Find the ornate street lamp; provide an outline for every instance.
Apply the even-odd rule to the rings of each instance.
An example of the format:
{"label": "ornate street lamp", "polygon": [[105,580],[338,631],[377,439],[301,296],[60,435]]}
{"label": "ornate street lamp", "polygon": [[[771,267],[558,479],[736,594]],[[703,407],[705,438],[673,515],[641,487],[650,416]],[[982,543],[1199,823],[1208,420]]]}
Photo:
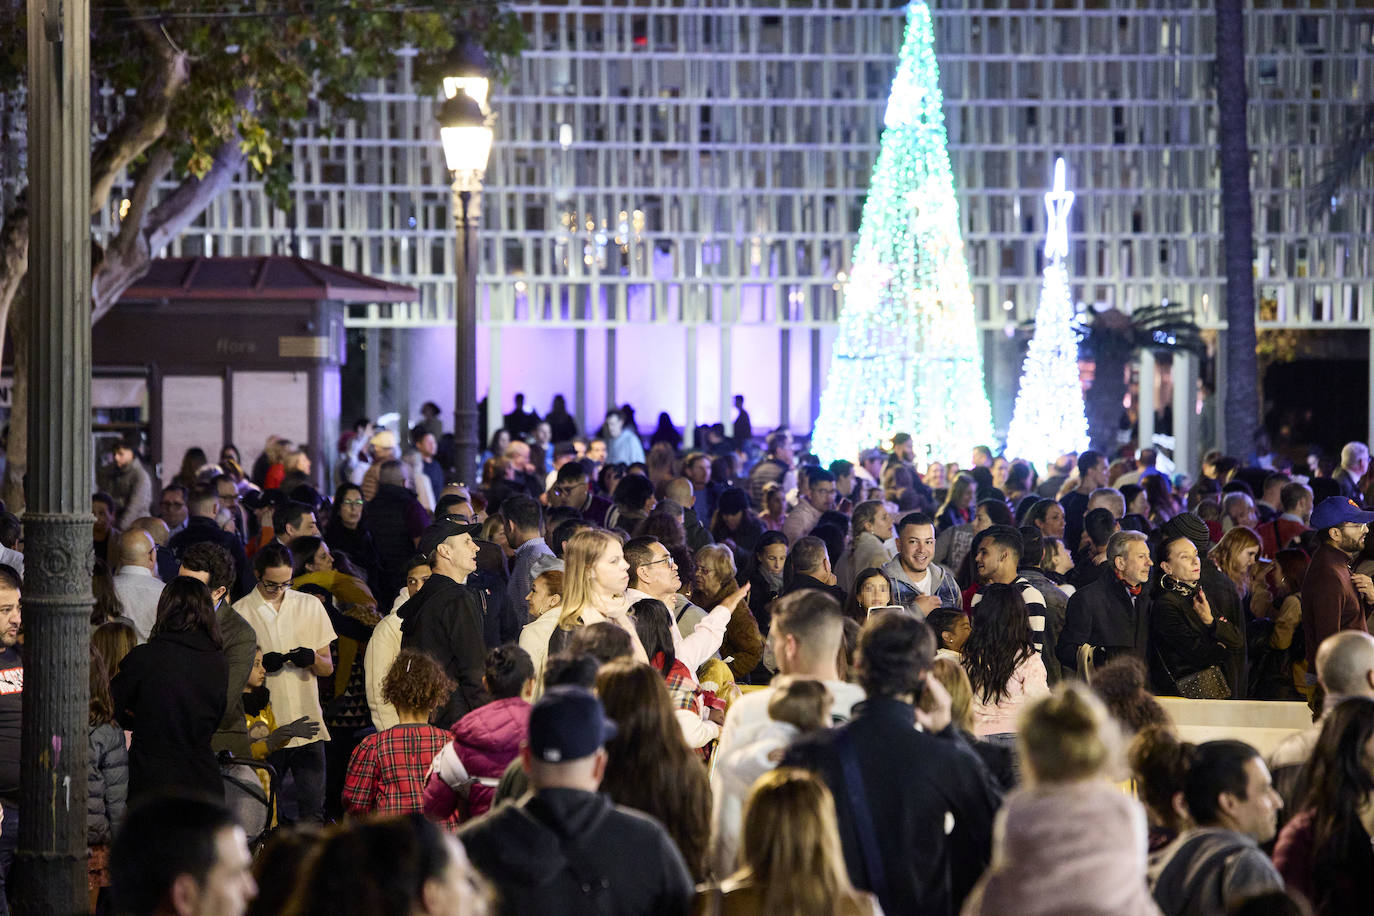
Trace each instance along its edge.
{"label": "ornate street lamp", "polygon": [[485,106],[488,84],[486,77],[470,65],[471,55],[462,55],[468,63],[454,70],[454,75],[443,79],[447,100],[439,107],[438,118],[446,163],[452,178],[453,210],[457,232],[455,318],[456,345],[455,364],[455,427],[456,467],[460,481],[474,484],[478,452],[476,398],[477,268],[478,264],[477,235],[480,220],[482,183],[493,141],[493,132]]}

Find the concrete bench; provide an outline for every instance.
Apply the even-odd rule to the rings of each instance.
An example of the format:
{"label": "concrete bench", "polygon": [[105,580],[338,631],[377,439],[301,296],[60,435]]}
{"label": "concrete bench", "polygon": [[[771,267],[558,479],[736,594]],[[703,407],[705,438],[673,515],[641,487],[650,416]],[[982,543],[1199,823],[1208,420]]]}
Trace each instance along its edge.
{"label": "concrete bench", "polygon": [[1157,698],[1177,726],[1197,726],[1255,728],[1271,728],[1295,730],[1304,729],[1312,724],[1313,719],[1309,708],[1305,703],[1293,702],[1231,700],[1197,700],[1162,696]]}
{"label": "concrete bench", "polygon": [[1244,741],[1266,756],[1286,738],[1296,732],[1308,728],[1312,723],[1311,712],[1305,703],[1295,702],[1193,700],[1173,697],[1158,697],[1159,701],[1175,723],[1180,739],[1196,744],[1211,740],[1228,739]]}

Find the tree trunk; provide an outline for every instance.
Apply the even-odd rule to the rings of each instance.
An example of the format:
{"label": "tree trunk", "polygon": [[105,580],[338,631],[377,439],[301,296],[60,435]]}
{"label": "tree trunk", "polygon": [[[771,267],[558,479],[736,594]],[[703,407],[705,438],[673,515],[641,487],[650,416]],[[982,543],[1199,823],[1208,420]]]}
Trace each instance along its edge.
{"label": "tree trunk", "polygon": [[1225,336],[1227,377],[1217,382],[1225,386],[1224,419],[1226,451],[1246,462],[1256,457],[1259,406],[1255,316],[1253,218],[1247,126],[1247,93],[1245,77],[1245,40],[1243,0],[1216,0],[1216,26],[1219,126],[1219,153],[1226,289],[1227,332]]}
{"label": "tree trunk", "polygon": [[22,517],[26,508],[24,478],[27,468],[28,440],[28,395],[29,387],[28,322],[25,297],[21,295],[14,303],[15,309],[9,322],[9,330],[14,349],[13,374],[9,431],[6,449],[6,463],[3,480],[0,484],[0,495],[8,511]]}

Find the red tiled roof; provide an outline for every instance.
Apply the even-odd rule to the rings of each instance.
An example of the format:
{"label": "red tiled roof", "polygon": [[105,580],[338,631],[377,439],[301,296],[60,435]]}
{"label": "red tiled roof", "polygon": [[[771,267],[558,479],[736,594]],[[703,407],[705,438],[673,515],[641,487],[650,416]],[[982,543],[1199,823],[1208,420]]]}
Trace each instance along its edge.
{"label": "red tiled roof", "polygon": [[252,257],[183,257],[154,259],[146,275],[124,292],[121,301],[173,299],[224,300],[330,300],[345,303],[372,303],[417,301],[420,293],[412,287],[385,281],[304,258],[285,256],[256,256]]}

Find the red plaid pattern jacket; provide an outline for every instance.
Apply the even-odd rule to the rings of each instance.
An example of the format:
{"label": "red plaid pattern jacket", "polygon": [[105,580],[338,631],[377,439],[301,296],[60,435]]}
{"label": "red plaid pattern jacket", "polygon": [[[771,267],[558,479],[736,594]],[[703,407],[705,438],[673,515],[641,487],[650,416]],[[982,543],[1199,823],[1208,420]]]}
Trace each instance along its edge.
{"label": "red plaid pattern jacket", "polygon": [[429,725],[412,725],[400,724],[368,736],[353,751],[346,774],[342,797],[346,810],[355,816],[370,813],[396,814],[422,811],[424,781],[431,763],[452,737],[449,733]]}

